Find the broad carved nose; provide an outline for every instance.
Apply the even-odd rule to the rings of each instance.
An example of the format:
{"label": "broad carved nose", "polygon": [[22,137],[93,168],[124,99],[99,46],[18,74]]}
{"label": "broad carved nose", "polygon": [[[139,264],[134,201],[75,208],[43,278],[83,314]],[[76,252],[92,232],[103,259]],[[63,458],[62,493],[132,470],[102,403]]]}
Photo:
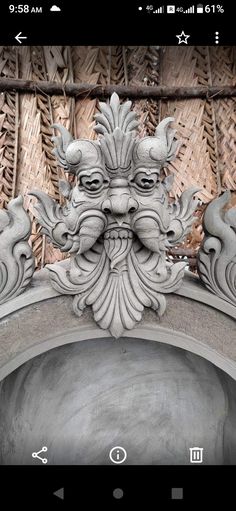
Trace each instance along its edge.
{"label": "broad carved nose", "polygon": [[110,214],[114,216],[124,215],[128,213],[134,213],[138,210],[138,205],[137,201],[130,196],[127,192],[120,193],[121,191],[119,188],[119,193],[116,193],[114,189],[109,197],[102,203],[102,211],[106,214]]}
{"label": "broad carved nose", "polygon": [[119,177],[113,178],[110,184],[109,194],[108,198],[103,201],[102,206],[102,211],[106,214],[110,214],[115,217],[118,223],[122,223],[126,214],[131,213],[135,213],[138,208],[138,202],[131,197],[127,179]]}

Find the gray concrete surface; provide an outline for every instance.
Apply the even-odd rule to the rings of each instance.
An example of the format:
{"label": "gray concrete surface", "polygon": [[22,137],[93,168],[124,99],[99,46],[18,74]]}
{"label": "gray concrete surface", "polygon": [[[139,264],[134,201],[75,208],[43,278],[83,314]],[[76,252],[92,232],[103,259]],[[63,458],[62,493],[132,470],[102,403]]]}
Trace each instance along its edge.
{"label": "gray concrete surface", "polygon": [[0,386],[0,463],[5,464],[40,464],[39,460],[32,460],[32,451],[38,451],[45,444],[48,448],[48,464],[110,464],[109,450],[116,445],[125,447],[128,455],[126,464],[189,464],[189,447],[199,446],[204,448],[204,464],[236,463],[235,421],[236,417],[236,382],[202,358],[175,347],[143,340],[123,338],[117,341],[106,338],[70,344],[53,349],[27,362],[4,380]]}

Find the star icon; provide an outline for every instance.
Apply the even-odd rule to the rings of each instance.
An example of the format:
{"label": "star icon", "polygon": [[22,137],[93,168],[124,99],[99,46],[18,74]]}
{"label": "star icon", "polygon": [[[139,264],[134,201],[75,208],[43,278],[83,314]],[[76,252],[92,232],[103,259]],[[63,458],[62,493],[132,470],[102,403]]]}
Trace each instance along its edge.
{"label": "star icon", "polygon": [[191,36],[190,35],[186,35],[182,29],[182,31],[180,35],[176,35],[176,37],[177,37],[179,41],[178,40],[178,44],[183,44],[181,43],[187,44],[188,44],[188,43],[187,39]]}

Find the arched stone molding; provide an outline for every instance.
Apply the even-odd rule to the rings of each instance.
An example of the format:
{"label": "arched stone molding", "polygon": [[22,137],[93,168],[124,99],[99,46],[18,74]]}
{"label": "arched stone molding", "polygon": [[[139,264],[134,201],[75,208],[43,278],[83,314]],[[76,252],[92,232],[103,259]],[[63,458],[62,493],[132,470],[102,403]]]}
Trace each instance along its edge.
{"label": "arched stone molding", "polygon": [[[38,355],[60,345],[92,339],[112,337],[108,331],[102,330],[96,325],[89,307],[80,318],[74,315],[71,306],[72,296],[62,296],[52,289],[47,279],[47,270],[42,270],[33,278],[31,286],[24,294],[4,304],[0,308],[0,381],[25,362]],[[154,311],[145,309],[142,321],[136,328],[125,332],[124,337],[128,338],[143,339],[170,344],[192,352],[208,360],[224,371],[236,380],[236,335],[235,308],[206,290],[201,284],[198,278],[187,273],[182,286],[177,293],[168,295],[168,308],[165,315],[159,321]]]}

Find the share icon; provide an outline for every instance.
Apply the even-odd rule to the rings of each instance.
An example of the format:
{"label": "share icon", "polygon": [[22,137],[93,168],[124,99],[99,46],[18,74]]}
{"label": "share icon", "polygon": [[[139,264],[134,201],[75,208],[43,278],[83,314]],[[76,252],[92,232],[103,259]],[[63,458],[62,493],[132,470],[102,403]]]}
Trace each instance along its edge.
{"label": "share icon", "polygon": [[46,459],[48,458],[43,458],[38,455],[44,452],[48,452],[46,451],[48,450],[46,446],[43,446],[41,450],[37,452],[33,452],[32,455],[33,458],[37,458],[44,464],[46,464],[48,460]]}

